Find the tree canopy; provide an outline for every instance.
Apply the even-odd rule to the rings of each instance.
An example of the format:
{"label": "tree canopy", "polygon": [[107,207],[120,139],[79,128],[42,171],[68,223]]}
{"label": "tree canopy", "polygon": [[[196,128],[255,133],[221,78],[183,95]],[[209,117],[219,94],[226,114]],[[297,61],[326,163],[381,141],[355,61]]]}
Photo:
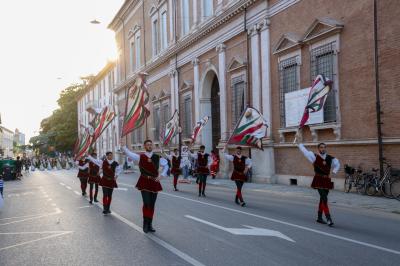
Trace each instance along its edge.
{"label": "tree canopy", "polygon": [[86,83],[85,81],[80,84],[74,84],[66,88],[60,93],[60,97],[57,101],[59,108],[53,111],[52,115],[46,118],[41,121],[39,135],[31,138],[30,141],[34,150],[39,151],[42,153],[52,153],[53,151],[64,152],[72,151],[77,135],[78,130],[77,113],[77,104],[76,100],[82,92]]}

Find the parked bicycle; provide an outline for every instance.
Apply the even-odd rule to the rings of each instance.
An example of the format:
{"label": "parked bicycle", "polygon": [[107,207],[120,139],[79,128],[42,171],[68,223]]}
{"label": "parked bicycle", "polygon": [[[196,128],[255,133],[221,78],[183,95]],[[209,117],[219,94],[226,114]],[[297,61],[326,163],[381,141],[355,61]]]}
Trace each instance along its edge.
{"label": "parked bicycle", "polygon": [[373,173],[366,181],[365,186],[365,190],[367,195],[371,196],[375,195],[379,193],[388,198],[394,198],[394,197],[391,192],[391,185],[397,178],[399,178],[394,175],[392,175],[392,166],[386,162],[384,162],[385,167],[384,169],[383,176],[381,179],[378,173],[379,169],[372,169]]}
{"label": "parked bicycle", "polygon": [[390,191],[393,197],[398,200],[400,201],[400,169],[391,169],[391,175],[396,177],[391,183],[390,187]]}
{"label": "parked bicycle", "polygon": [[353,189],[351,188],[355,188],[358,193],[361,194],[365,194],[365,178],[366,174],[364,174],[362,170],[358,168],[354,168],[346,164],[345,164],[344,168],[345,172],[345,177],[344,190],[347,194],[348,193]]}

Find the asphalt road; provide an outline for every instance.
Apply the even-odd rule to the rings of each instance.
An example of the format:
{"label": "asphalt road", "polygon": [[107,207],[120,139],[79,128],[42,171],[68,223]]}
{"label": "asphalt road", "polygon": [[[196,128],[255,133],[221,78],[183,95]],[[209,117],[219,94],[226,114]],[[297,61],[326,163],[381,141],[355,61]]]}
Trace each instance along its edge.
{"label": "asphalt road", "polygon": [[400,215],[375,211],[341,207],[330,207],[335,223],[334,228],[315,223],[315,213],[316,203],[313,199],[272,195],[244,188],[244,196],[248,206],[243,208],[233,203],[234,193],[230,188],[207,186],[206,198],[198,198],[196,185],[181,184],[178,193],[172,190],[171,179],[163,180],[164,191],[158,196],[154,226],[158,231],[154,234],[143,234],[141,230],[142,219],[141,214],[142,203],[140,194],[135,188],[137,174],[123,175],[118,180],[120,188],[114,192],[111,208],[113,215],[103,217],[101,206],[89,205],[87,198],[80,196],[79,180],[75,177],[76,171],[32,172],[21,181],[5,182],[5,206],[0,212],[0,265],[231,265],[400,265]]}

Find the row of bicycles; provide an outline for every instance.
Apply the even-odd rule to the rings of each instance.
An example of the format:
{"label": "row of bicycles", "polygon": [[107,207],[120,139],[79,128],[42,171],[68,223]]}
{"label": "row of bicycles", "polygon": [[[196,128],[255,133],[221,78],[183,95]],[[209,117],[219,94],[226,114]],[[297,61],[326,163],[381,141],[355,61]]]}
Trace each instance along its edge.
{"label": "row of bicycles", "polygon": [[352,167],[346,164],[344,169],[345,171],[345,181],[344,188],[347,193],[355,189],[358,193],[372,196],[376,196],[380,195],[388,198],[400,200],[400,169],[393,168],[390,164],[385,161],[384,164],[383,174],[381,178],[379,169],[373,168],[371,172],[363,172],[362,169]]}

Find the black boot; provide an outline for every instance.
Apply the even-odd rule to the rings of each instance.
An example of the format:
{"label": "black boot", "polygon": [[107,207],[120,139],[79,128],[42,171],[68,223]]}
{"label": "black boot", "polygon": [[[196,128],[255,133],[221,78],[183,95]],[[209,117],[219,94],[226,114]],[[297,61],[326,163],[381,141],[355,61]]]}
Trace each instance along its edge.
{"label": "black boot", "polygon": [[240,204],[238,196],[236,194],[235,198],[235,202],[238,206]]}
{"label": "black boot", "polygon": [[144,233],[148,233],[149,231],[149,224],[148,219],[149,218],[145,217],[143,219],[143,231]]}
{"label": "black boot", "polygon": [[326,214],[327,222],[328,222],[328,226],[333,227],[334,224],[330,215],[331,214]]}
{"label": "black boot", "polygon": [[94,202],[98,202],[97,198],[94,198]]}
{"label": "black boot", "polygon": [[152,219],[149,218],[148,229],[148,231],[152,233],[153,233],[157,231],[152,227]]}
{"label": "black boot", "polygon": [[322,224],[326,224],[327,223],[323,220],[322,216],[322,212],[318,212],[318,219],[316,220],[317,222]]}

